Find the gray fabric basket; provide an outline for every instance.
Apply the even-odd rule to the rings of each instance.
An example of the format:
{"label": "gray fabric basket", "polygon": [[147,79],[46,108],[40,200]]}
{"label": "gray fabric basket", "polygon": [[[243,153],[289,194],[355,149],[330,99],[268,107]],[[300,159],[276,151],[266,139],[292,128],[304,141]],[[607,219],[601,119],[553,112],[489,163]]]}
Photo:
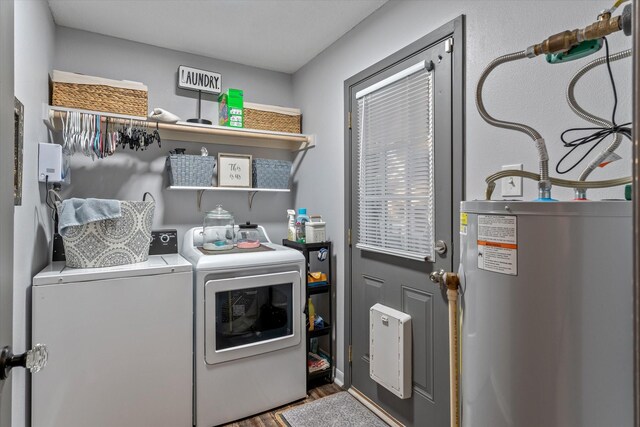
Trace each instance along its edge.
{"label": "gray fabric basket", "polygon": [[[81,225],[68,227],[63,239],[67,267],[84,268],[106,267],[143,262],[148,260],[152,225],[155,207],[155,201],[146,201],[121,201],[121,218],[96,221]],[[62,204],[58,197],[56,208],[60,210]],[[145,193],[145,198],[149,194]]]}
{"label": "gray fabric basket", "polygon": [[213,156],[190,155],[182,154],[170,154],[167,158],[167,168],[169,175],[170,186],[191,186],[208,187],[217,185],[217,178],[215,174],[216,160]]}
{"label": "gray fabric basket", "polygon": [[253,159],[252,165],[253,185],[254,188],[263,188],[284,189],[289,188],[289,177],[291,172],[292,162],[283,160],[261,159]]}

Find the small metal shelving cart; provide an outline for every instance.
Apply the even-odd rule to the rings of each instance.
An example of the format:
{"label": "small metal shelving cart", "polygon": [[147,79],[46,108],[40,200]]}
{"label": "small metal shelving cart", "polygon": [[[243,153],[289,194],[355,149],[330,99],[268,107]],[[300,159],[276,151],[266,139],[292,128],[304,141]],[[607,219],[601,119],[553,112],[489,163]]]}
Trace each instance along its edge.
{"label": "small metal shelving cart", "polygon": [[311,285],[305,280],[306,287],[305,309],[305,313],[308,313],[308,299],[313,295],[326,295],[328,306],[328,311],[327,316],[322,317],[325,318],[324,327],[310,331],[307,329],[306,339],[307,355],[311,352],[311,339],[328,336],[329,366],[325,369],[319,371],[311,372],[307,369],[307,389],[311,389],[310,384],[318,380],[333,381],[335,366],[333,350],[334,333],[333,332],[333,295],[332,272],[332,245],[330,241],[315,243],[301,243],[284,239],[282,245],[301,251],[305,258],[305,277],[308,278],[308,274],[311,267],[311,254],[318,252],[322,249],[326,249],[327,253],[328,271],[323,271],[327,276],[327,284]]}

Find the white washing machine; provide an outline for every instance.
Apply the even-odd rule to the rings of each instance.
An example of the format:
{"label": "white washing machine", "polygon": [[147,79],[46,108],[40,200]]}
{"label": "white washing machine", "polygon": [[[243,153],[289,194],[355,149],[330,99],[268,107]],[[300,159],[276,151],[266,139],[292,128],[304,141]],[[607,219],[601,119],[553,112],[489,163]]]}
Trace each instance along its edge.
{"label": "white washing machine", "polygon": [[190,229],[185,235],[181,254],[194,265],[195,338],[194,344],[194,424],[198,427],[210,427],[247,417],[306,397],[306,360],[304,304],[304,257],[298,251],[271,243],[263,228],[259,227],[262,245],[257,249],[223,251],[214,253],[201,249],[201,227]]}
{"label": "white washing machine", "polygon": [[139,427],[143,426],[166,427],[192,427],[192,355],[193,327],[192,266],[178,254],[150,256],[147,262],[106,268],[67,268],[64,262],[54,262],[33,278],[32,294],[32,342],[44,344],[48,347],[48,363],[42,371],[31,377],[32,427]]}

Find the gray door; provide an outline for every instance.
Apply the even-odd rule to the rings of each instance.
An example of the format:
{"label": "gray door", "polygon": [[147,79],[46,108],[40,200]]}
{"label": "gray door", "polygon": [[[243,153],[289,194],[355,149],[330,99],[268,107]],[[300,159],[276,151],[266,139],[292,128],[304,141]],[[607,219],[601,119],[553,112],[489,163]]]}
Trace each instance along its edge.
{"label": "gray door", "polygon": [[[0,5],[0,348],[12,345],[13,246],[13,219],[14,209],[13,177],[14,105],[13,56],[13,0],[1,0]],[[11,425],[11,384],[9,380],[5,381],[0,381],[0,425],[5,426]]]}
{"label": "gray door", "polygon": [[[454,121],[454,87],[453,53],[450,44],[452,38],[433,37],[423,47],[412,45],[412,52],[404,50],[376,68],[366,70],[369,75],[353,77],[358,80],[349,88],[351,119],[350,143],[351,155],[350,175],[351,183],[350,212],[351,236],[351,306],[351,386],[407,426],[444,426],[449,424],[448,341],[447,299],[438,286],[429,281],[429,272],[441,269],[453,272],[454,262],[454,223],[457,224],[461,187],[462,175],[461,152],[456,126],[461,126],[461,121]],[[420,61],[432,62],[433,116],[433,178],[434,226],[433,241],[442,240],[448,249],[442,255],[436,252],[430,260],[416,260],[401,256],[361,249],[360,243],[366,224],[359,224],[360,205],[359,180],[366,179],[359,176],[360,159],[359,154],[359,120],[366,121],[360,114],[357,93],[405,70]],[[401,399],[370,378],[369,331],[369,309],[378,302],[412,316],[412,396],[408,399]],[[403,166],[391,173],[406,173],[406,180],[412,180],[411,173]]]}

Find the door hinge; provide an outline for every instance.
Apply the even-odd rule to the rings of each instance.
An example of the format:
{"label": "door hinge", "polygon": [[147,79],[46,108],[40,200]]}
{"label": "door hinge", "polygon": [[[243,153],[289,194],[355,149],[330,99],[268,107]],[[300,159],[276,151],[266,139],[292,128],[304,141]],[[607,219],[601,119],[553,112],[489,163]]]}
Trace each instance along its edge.
{"label": "door hinge", "polygon": [[351,365],[352,361],[352,345],[349,345],[348,350],[348,361]]}
{"label": "door hinge", "polygon": [[348,129],[351,129],[352,127],[352,117],[351,112],[348,112]]}
{"label": "door hinge", "polygon": [[452,38],[450,38],[445,41],[445,52],[447,53],[451,53],[453,50],[454,43],[454,39]]}
{"label": "door hinge", "polygon": [[351,236],[352,234],[351,229],[350,227],[347,231],[347,238],[348,246],[351,247],[352,245],[352,240]]}

